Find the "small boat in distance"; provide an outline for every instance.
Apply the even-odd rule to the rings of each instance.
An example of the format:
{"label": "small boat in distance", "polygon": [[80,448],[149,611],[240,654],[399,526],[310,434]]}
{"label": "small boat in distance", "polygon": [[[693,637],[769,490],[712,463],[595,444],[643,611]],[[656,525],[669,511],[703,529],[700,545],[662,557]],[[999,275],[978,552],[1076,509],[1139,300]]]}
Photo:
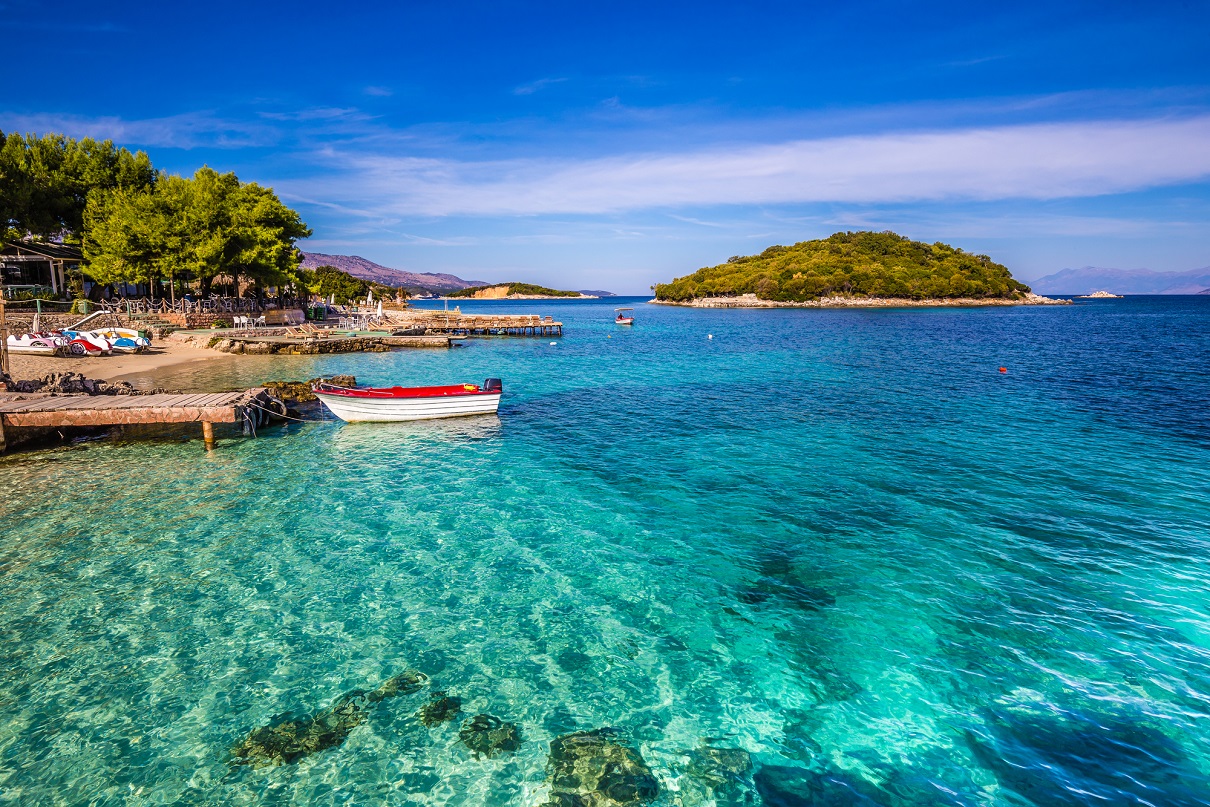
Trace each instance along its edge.
{"label": "small boat in distance", "polygon": [[634,321],[633,315],[625,313],[635,310],[632,308],[616,308],[617,315],[614,322],[619,325],[633,325]]}
{"label": "small boat in distance", "polygon": [[319,400],[339,419],[350,422],[382,422],[432,419],[497,413],[503,385],[499,378],[488,378],[483,385],[465,384],[427,387],[349,388],[321,382],[313,386],[312,390]]}

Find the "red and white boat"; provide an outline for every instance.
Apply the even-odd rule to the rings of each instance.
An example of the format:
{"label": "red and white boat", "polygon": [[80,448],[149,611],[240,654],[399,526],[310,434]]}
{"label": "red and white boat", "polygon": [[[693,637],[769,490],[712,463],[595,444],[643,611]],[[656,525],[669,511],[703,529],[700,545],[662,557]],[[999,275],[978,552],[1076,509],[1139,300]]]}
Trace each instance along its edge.
{"label": "red and white boat", "polygon": [[633,314],[629,313],[633,311],[633,308],[618,308],[614,310],[616,311],[615,323],[619,325],[633,325],[634,321]]}
{"label": "red and white boat", "polygon": [[322,382],[313,386],[313,392],[334,415],[344,421],[361,422],[410,421],[497,413],[502,391],[501,379],[489,378],[482,385],[466,384],[425,387],[352,388],[333,385]]}

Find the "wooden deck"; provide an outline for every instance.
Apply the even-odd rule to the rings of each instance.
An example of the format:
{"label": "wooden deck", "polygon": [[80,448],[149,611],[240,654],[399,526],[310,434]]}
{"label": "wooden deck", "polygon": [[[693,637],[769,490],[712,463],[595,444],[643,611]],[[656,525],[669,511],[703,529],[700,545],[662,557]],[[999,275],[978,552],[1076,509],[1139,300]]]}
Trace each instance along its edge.
{"label": "wooden deck", "polygon": [[265,388],[256,388],[241,392],[134,395],[87,395],[28,393],[0,393],[0,453],[6,448],[5,427],[83,427],[115,425],[187,423],[201,422],[207,450],[212,449],[214,444],[212,423],[249,423],[252,431],[266,419],[266,410],[276,409],[277,402]]}
{"label": "wooden deck", "polygon": [[562,336],[563,323],[554,321],[552,317],[533,315],[498,315],[464,314],[456,312],[418,310],[411,313],[413,326],[425,327],[427,334],[447,334],[453,336],[534,336],[539,337]]}

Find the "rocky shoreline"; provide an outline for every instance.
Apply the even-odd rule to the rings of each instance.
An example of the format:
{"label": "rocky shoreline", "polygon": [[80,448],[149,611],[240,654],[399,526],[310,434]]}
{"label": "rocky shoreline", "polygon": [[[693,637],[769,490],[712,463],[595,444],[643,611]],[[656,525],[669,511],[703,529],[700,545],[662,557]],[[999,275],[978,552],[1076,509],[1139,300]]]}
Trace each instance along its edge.
{"label": "rocky shoreline", "polygon": [[1029,293],[1018,299],[984,298],[925,299],[921,300],[901,298],[851,297],[832,296],[809,301],[799,302],[776,301],[759,299],[753,294],[725,297],[696,298],[689,301],[674,301],[654,299],[648,301],[653,304],[701,308],[860,308],[883,307],[948,307],[1046,305],[1072,305],[1071,299],[1054,299]]}

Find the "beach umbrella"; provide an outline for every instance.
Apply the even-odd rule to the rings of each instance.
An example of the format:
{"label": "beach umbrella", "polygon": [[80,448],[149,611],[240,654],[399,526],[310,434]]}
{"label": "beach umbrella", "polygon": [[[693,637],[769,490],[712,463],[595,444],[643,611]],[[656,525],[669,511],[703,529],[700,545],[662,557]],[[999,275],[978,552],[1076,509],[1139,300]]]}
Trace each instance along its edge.
{"label": "beach umbrella", "polygon": [[366,302],[367,306],[371,305],[373,302],[373,297],[372,290],[368,292],[367,296],[367,300]]}
{"label": "beach umbrella", "polygon": [[332,293],[329,300],[329,305],[335,305],[335,295],[336,294]]}
{"label": "beach umbrella", "polygon": [[31,329],[32,333],[40,333],[40,312],[35,312],[32,322]]}
{"label": "beach umbrella", "polygon": [[381,318],[383,315],[383,304],[381,300],[377,303],[377,316]]}

